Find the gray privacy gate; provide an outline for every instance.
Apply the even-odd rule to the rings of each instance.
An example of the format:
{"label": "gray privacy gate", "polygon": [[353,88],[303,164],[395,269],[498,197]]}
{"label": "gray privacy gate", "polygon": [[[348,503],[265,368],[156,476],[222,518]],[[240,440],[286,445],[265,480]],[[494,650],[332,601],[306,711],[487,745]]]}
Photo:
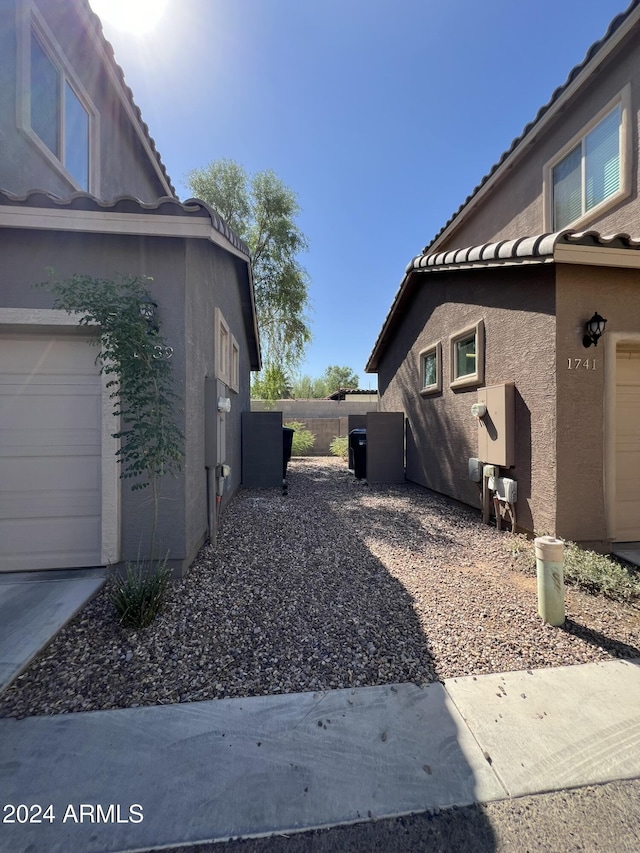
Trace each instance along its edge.
{"label": "gray privacy gate", "polygon": [[[262,488],[279,487],[282,483],[282,462],[283,456],[282,413],[278,411],[268,412],[242,412],[242,482],[244,486]],[[366,476],[368,482],[383,484],[401,483],[405,481],[405,417],[403,412],[370,412],[365,415],[349,415],[349,430],[362,427],[367,428],[367,453]]]}
{"label": "gray privacy gate", "polygon": [[349,433],[352,429],[365,427],[367,430],[366,480],[370,483],[391,484],[405,482],[405,417],[403,412],[370,412],[365,415],[349,415]]}

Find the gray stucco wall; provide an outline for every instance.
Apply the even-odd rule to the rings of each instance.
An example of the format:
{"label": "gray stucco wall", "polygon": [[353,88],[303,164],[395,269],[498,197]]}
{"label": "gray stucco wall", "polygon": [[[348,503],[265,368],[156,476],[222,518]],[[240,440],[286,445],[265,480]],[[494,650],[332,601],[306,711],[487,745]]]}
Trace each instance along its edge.
{"label": "gray stucco wall", "polygon": [[[477,207],[438,247],[438,251],[481,244],[487,242],[538,234],[544,232],[543,213],[543,166],[593,119],[595,115],[631,81],[631,125],[633,138],[631,160],[631,195],[612,209],[592,219],[583,227],[594,228],[604,233],[626,232],[636,236],[640,233],[640,203],[638,197],[638,126],[640,110],[640,52],[637,33],[617,56],[599,69],[582,91],[535,142],[527,148],[527,152],[490,192]],[[508,147],[510,140],[504,139],[504,149]],[[499,159],[502,152],[496,151],[495,161]]]}
{"label": "gray stucco wall", "polygon": [[214,348],[215,308],[219,308],[239,345],[240,353],[240,390],[236,392],[227,387],[226,395],[231,398],[231,412],[225,416],[226,432],[226,464],[231,465],[231,476],[227,482],[222,505],[222,509],[241,483],[241,414],[249,409],[250,362],[248,345],[238,288],[239,281],[246,280],[246,264],[211,243],[193,240],[187,243],[187,279],[185,317],[187,380],[186,393],[187,462],[188,467],[186,471],[189,490],[186,496],[186,519],[187,541],[193,543],[201,541],[206,530],[206,485],[204,455],[204,377],[213,378],[215,373]]}
{"label": "gray stucco wall", "polygon": [[[126,115],[91,39],[74,11],[74,4],[64,0],[37,0],[37,5],[69,62],[99,113],[100,197],[108,200],[125,193],[149,202],[166,193]],[[0,139],[2,154],[0,161],[0,187],[20,196],[32,189],[42,189],[64,198],[77,190],[60,171],[54,167],[33,142],[18,129],[16,119],[16,4],[21,0],[3,0],[0,4]]]}
{"label": "gray stucco wall", "polygon": [[[514,381],[516,386],[516,464],[509,474],[518,480],[518,522],[525,528],[555,532],[555,304],[553,267],[532,267],[424,274],[380,363],[378,374],[382,411],[403,411],[407,417],[406,478],[474,506],[480,507],[479,486],[468,479],[468,458],[478,456],[477,427],[469,409],[477,399],[477,387],[454,391],[450,387],[449,336],[483,319],[485,330],[485,385]],[[420,396],[419,351],[437,341],[442,341],[443,393],[425,397]]]}
{"label": "gray stucco wall", "polygon": [[[86,235],[0,229],[0,250],[3,260],[0,270],[0,301],[3,307],[28,308],[51,308],[53,300],[49,293],[32,285],[47,278],[46,267],[54,267],[56,279],[64,279],[76,273],[100,277],[112,277],[118,273],[153,276],[149,288],[158,306],[158,315],[165,338],[174,349],[172,363],[177,390],[182,390],[185,381],[184,258],[184,244],[182,240],[156,239],[98,235]],[[183,561],[188,549],[185,533],[185,478],[165,478],[162,487],[160,505],[158,547],[162,553],[169,551],[171,560]],[[122,559],[135,560],[146,544],[152,513],[149,489],[132,493],[128,481],[121,481],[121,513]],[[182,430],[186,428],[180,393],[180,404],[175,418]],[[119,428],[114,420],[114,432]]]}

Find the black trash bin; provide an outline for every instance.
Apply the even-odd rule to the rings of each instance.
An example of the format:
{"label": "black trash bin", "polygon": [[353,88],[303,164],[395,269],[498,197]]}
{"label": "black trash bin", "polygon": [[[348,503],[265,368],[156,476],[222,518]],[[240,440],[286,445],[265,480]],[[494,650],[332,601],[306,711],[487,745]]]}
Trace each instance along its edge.
{"label": "black trash bin", "polygon": [[367,431],[364,427],[352,430],[349,434],[349,467],[353,468],[355,479],[366,479],[366,457]]}
{"label": "black trash bin", "polygon": [[294,432],[294,428],[283,427],[283,481],[286,480],[287,467],[292,455],[292,445]]}

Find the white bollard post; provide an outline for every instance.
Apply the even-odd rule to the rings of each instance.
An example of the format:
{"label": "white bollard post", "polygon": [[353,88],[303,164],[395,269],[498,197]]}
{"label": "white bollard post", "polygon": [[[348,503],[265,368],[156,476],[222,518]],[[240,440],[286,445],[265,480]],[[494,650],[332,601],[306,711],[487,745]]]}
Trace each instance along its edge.
{"label": "white bollard post", "polygon": [[544,622],[557,627],[562,626],[565,621],[563,568],[564,542],[551,536],[543,536],[535,539],[535,547],[537,574],[538,612]]}

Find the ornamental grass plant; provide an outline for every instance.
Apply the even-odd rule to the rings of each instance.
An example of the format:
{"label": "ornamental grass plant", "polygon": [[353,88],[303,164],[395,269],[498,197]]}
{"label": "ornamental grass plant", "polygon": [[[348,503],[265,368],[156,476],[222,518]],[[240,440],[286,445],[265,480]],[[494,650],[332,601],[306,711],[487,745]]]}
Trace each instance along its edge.
{"label": "ornamental grass plant", "polygon": [[122,625],[135,630],[146,628],[152,623],[161,609],[171,577],[171,570],[166,566],[166,559],[155,565],[147,561],[126,562],[124,575],[114,573],[109,596]]}

